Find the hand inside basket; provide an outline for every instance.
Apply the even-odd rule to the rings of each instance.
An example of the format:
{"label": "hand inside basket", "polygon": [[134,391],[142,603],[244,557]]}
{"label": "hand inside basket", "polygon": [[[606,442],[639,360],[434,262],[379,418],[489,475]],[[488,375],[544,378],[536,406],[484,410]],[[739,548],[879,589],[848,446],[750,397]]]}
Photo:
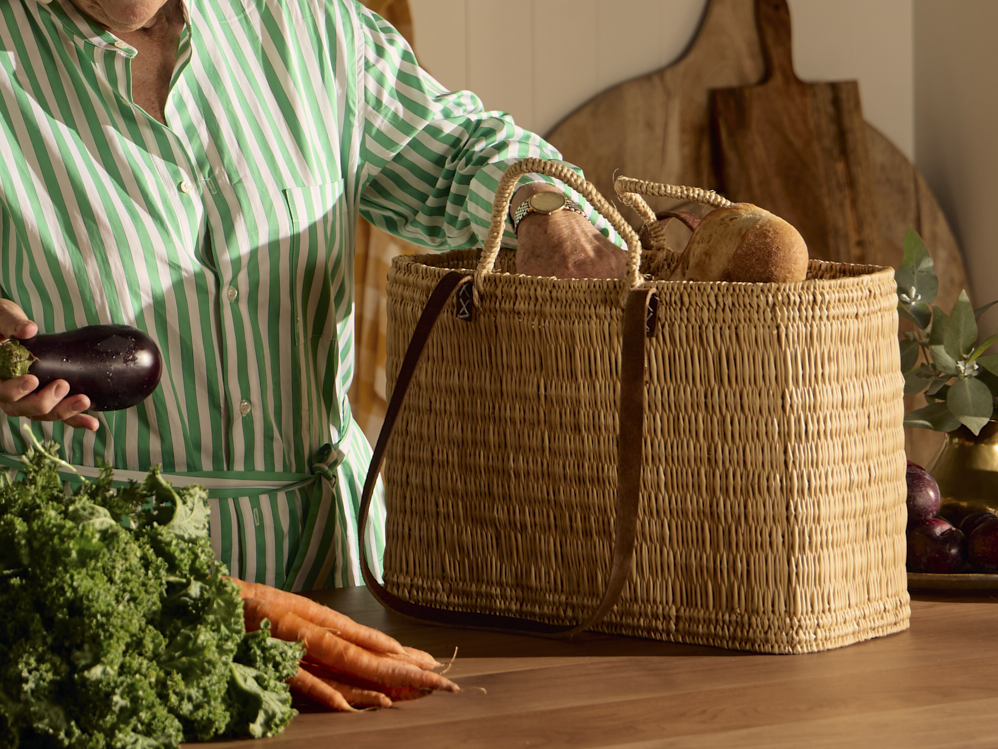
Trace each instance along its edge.
{"label": "hand inside basket", "polygon": [[[517,228],[517,272],[525,275],[564,278],[618,278],[624,275],[626,268],[626,254],[622,249],[602,235],[586,217],[575,211],[560,210],[550,214],[530,213],[521,220]],[[546,183],[526,186],[518,190],[511,203],[511,212],[532,194],[542,191],[560,191]]]}

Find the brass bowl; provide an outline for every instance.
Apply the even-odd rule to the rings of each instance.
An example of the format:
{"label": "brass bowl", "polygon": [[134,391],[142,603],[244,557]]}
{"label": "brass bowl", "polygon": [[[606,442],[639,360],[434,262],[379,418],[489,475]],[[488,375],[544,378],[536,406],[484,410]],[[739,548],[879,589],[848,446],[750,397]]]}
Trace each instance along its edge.
{"label": "brass bowl", "polygon": [[926,469],[939,484],[942,501],[939,515],[957,527],[969,514],[979,511],[987,511],[998,514],[998,422],[990,421],[977,436],[964,427],[950,433],[937,454]]}

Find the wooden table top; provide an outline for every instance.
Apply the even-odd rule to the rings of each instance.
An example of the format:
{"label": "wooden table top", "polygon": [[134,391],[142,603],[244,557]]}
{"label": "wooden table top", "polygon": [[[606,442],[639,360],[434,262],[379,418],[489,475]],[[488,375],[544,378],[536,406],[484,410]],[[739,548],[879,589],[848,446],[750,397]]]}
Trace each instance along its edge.
{"label": "wooden table top", "polygon": [[460,694],[436,694],[386,709],[349,714],[302,711],[280,736],[264,740],[216,742],[211,748],[296,749],[394,747],[408,749],[546,747],[570,749],[678,747],[849,748],[998,747],[998,592],[913,594],[911,628],[902,633],[822,653],[772,656],[590,633],[565,641],[424,626],[384,610],[363,587],[323,592],[317,596],[324,603],[445,661],[457,654],[447,675],[463,687]]}

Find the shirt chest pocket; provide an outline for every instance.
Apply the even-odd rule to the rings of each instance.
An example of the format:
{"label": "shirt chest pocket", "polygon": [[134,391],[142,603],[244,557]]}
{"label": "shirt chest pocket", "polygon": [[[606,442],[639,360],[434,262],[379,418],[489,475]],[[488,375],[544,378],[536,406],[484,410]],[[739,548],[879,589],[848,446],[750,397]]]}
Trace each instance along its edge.
{"label": "shirt chest pocket", "polygon": [[352,305],[353,260],[352,251],[347,245],[352,233],[343,199],[343,180],[312,186],[289,188],[282,191],[290,219],[290,238],[288,252],[290,279],[289,301],[291,308],[293,340],[296,347],[309,338],[332,340],[337,337],[337,327],[347,322]]}

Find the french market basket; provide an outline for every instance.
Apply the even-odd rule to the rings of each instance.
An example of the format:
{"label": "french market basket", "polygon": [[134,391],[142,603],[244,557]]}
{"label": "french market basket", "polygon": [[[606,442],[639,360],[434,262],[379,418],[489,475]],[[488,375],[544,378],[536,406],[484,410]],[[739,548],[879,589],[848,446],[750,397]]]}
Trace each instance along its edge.
{"label": "french market basket", "polygon": [[[801,653],[825,650],[904,630],[910,615],[905,566],[905,463],[896,288],[891,268],[811,261],[807,281],[783,284],[704,283],[649,280],[637,235],[591,185],[554,162],[528,159],[507,170],[497,193],[492,230],[484,250],[395,257],[389,275],[387,377],[392,400],[371,467],[361,512],[362,534],[378,469],[383,467],[387,514],[383,588],[362,559],[366,582],[381,602],[409,616],[462,626],[570,636],[581,629],[768,653]],[[516,178],[527,172],[551,173],[577,189],[615,226],[628,244],[628,279],[572,280],[516,275],[515,253],[498,247]],[[713,193],[624,179],[622,192],[724,201]]]}

